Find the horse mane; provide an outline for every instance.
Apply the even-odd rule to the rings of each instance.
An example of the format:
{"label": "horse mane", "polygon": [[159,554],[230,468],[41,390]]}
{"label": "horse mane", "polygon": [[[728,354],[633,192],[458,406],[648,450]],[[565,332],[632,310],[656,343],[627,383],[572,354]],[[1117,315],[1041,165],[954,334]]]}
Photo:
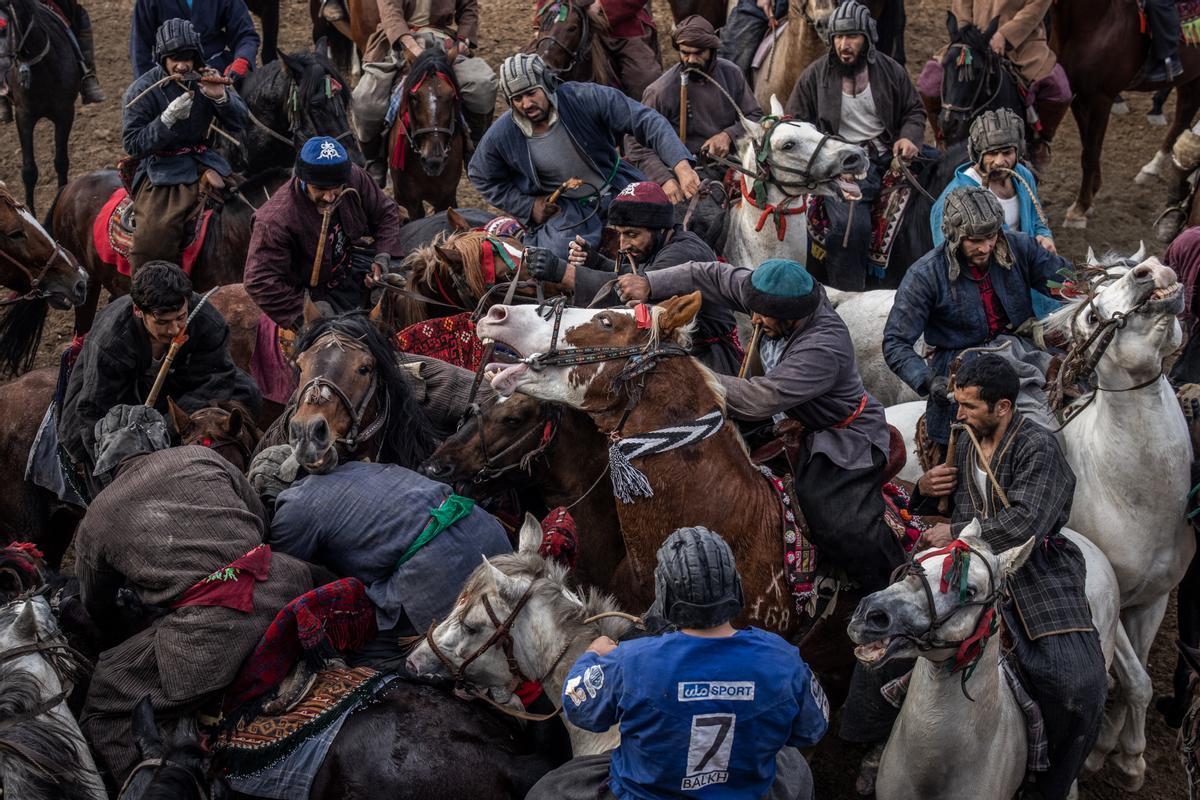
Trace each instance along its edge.
{"label": "horse mane", "polygon": [[[449,280],[453,266],[444,262],[437,253],[437,247],[453,249],[460,257],[463,268],[461,274],[467,285],[479,298],[490,288],[484,283],[482,264],[482,242],[490,236],[487,232],[470,230],[450,233],[438,233],[428,245],[415,248],[402,262],[402,266],[411,273],[414,284],[420,286],[423,294],[440,293],[435,284],[437,279]],[[470,302],[471,298],[461,298],[464,302]]]}
{"label": "horse mane", "polygon": [[440,75],[450,82],[456,96],[462,96],[458,81],[444,49],[440,47],[427,47],[419,53],[409,68],[403,80],[404,94],[410,92],[412,87],[419,85],[422,80],[431,75]]}
{"label": "horse mane", "polygon": [[968,23],[963,25],[959,26],[957,35],[952,37],[951,44],[964,44],[972,50],[991,54],[989,43],[985,37],[982,30],[973,23]]}
{"label": "horse mane", "polygon": [[390,341],[369,319],[366,312],[358,310],[318,319],[305,327],[298,337],[295,352],[302,353],[324,334],[334,332],[362,343],[375,360],[380,383],[391,407],[383,430],[379,461],[414,469],[432,453],[436,445],[433,429],[423,409],[417,401],[410,379],[397,360],[397,352]]}
{"label": "horse mane", "polygon": [[[52,764],[64,772],[65,780],[47,774],[23,757],[0,756],[0,777],[7,796],[36,800],[89,800],[93,795],[82,764],[81,737],[57,716],[46,713],[0,730],[0,753],[4,753],[9,745],[20,748],[38,758],[39,762]],[[41,683],[30,673],[9,668],[0,672],[0,719],[9,719],[33,711],[43,700]]]}
{"label": "horse mane", "polygon": [[[568,569],[560,563],[535,554],[513,552],[489,557],[487,562],[510,578],[534,582],[533,596],[545,598],[554,612],[555,627],[571,632],[573,639],[583,635],[584,620],[598,614],[621,611],[614,597],[593,587],[575,588]],[[487,565],[482,565],[469,576],[460,597],[469,598],[476,597],[495,587]],[[627,632],[630,622],[616,617],[607,617],[595,622],[602,634],[617,640]],[[459,603],[454,613],[462,615],[470,603]]]}
{"label": "horse mane", "polygon": [[331,60],[324,53],[309,51],[301,51],[296,53],[288,54],[289,59],[304,66],[304,76],[299,85],[300,97],[306,97],[318,88],[316,84],[327,76],[332,78],[341,87],[336,91],[341,97],[347,109],[351,107],[352,95],[348,84]]}
{"label": "horse mane", "polygon": [[1108,275],[1110,269],[1119,268],[1130,268],[1135,266],[1131,259],[1109,250],[1093,264],[1075,268],[1074,273],[1064,277],[1064,282],[1070,282],[1076,285],[1087,285],[1088,290],[1071,297],[1062,298],[1064,302],[1063,306],[1049,314],[1043,321],[1043,328],[1046,334],[1057,333],[1069,338],[1073,333],[1073,325],[1082,304],[1094,297],[1098,289],[1097,280]]}

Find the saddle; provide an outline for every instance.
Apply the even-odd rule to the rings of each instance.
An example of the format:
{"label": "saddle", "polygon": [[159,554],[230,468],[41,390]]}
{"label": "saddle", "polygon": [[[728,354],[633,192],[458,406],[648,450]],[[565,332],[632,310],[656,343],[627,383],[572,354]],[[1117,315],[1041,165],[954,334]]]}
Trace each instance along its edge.
{"label": "saddle", "polygon": [[[870,211],[871,225],[871,240],[868,252],[868,271],[878,277],[883,277],[900,230],[904,214],[911,199],[913,187],[901,170],[892,167],[884,173],[878,198],[872,203]],[[824,259],[830,223],[823,196],[814,196],[809,199],[807,219],[811,253],[818,260]],[[860,207],[854,213],[863,213]]]}

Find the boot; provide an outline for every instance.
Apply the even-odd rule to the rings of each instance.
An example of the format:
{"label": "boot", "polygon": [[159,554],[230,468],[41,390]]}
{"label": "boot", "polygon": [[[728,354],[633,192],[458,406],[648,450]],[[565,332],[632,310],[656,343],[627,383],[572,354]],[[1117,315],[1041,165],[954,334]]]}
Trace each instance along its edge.
{"label": "boot", "polygon": [[929,97],[921,94],[921,99],[924,106],[929,123],[935,135],[935,141],[940,145],[943,139],[943,135],[939,126],[939,117],[942,109],[940,97]]}
{"label": "boot", "polygon": [[83,105],[103,102],[105,97],[95,73],[95,56],[93,32],[89,22],[88,26],[78,31],[77,37],[83,61],[84,71],[81,88],[81,94]]}
{"label": "boot", "polygon": [[385,137],[379,136],[372,139],[360,141],[360,147],[366,162],[366,171],[373,181],[382,189],[386,187],[387,171],[387,161],[385,143]]}
{"label": "boot", "polygon": [[493,120],[494,116],[494,111],[483,113],[474,112],[464,109],[463,113],[467,123],[471,142],[473,143],[472,150],[478,146],[484,134]]}
{"label": "boot", "polygon": [[1188,173],[1171,161],[1166,168],[1166,172],[1163,176],[1167,184],[1166,191],[1166,207],[1155,223],[1155,234],[1160,242],[1167,244],[1174,240],[1183,227],[1186,221],[1188,202],[1192,187],[1188,179]]}
{"label": "boot", "polygon": [[1070,102],[1052,102],[1039,100],[1034,104],[1042,128],[1030,146],[1030,159],[1036,172],[1043,175],[1048,168],[1051,160],[1051,143],[1058,128],[1070,107]]}
{"label": "boot", "polygon": [[7,96],[0,97],[0,124],[12,123],[13,119],[13,113],[11,103]]}

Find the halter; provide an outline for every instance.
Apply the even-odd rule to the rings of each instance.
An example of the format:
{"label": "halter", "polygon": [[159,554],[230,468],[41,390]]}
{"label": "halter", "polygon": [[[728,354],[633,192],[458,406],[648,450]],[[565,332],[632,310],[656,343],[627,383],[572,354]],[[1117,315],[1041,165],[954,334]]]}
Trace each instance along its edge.
{"label": "halter", "polygon": [[[11,7],[0,13],[0,19],[6,19],[12,29],[8,34],[10,40],[15,39],[15,45],[12,49],[12,55],[17,64],[18,80],[24,89],[28,89],[30,85],[30,68],[40,63],[50,51],[52,42],[50,35],[40,28],[37,23],[35,10],[34,18],[29,20],[29,24],[25,26],[23,31],[16,14],[16,9]],[[36,55],[22,58],[21,53],[25,48],[30,35],[35,29],[40,30],[45,41],[44,45]]]}
{"label": "halter", "polygon": [[[512,442],[493,455],[489,451],[484,425],[481,417],[478,424],[480,451],[485,465],[471,477],[472,483],[478,484],[501,477],[518,469],[527,471],[533,460],[546,452],[555,440],[561,418],[561,410],[559,406],[549,403],[541,403],[542,415],[537,426],[523,433]],[[519,453],[535,434],[539,437],[538,444],[515,461],[508,464],[501,463],[511,454]]]}
{"label": "halter", "polygon": [[[976,87],[969,106],[962,106],[949,103],[946,98],[945,80],[941,88],[941,106],[943,110],[968,115],[972,115],[979,109],[988,107],[996,100],[1003,88],[1003,81],[997,67],[1001,66],[999,57],[986,50],[983,79]],[[949,46],[947,50],[948,57],[952,51],[957,50],[960,65],[970,70],[974,56],[973,49],[965,43],[956,43]],[[995,76],[995,89],[981,105],[979,98]],[[958,81],[968,80],[968,76],[958,76]]]}
{"label": "halter", "polygon": [[183,445],[195,445],[205,447],[212,450],[217,451],[224,447],[235,447],[241,455],[246,466],[252,461],[252,448],[244,439],[247,433],[244,429],[238,437],[213,438],[196,434],[183,441]]}
{"label": "halter", "polygon": [[[339,385],[323,376],[315,376],[303,385],[295,395],[296,399],[288,415],[288,421],[301,402],[309,402],[315,405],[322,405],[327,399],[322,390],[329,390],[342,404],[351,418],[351,426],[346,435],[334,438],[335,443],[344,445],[352,452],[379,433],[386,423],[390,410],[390,401],[386,392],[384,393],[383,410],[374,421],[363,427],[365,413],[377,391],[379,370],[377,366],[371,373],[369,385],[361,400],[356,404]],[[309,350],[326,341],[331,341],[343,350],[347,348],[364,352],[369,352],[367,347],[357,340],[331,330],[321,335],[310,346]]]}
{"label": "halter", "polygon": [[[286,104],[287,117],[290,139],[261,120],[248,107],[248,114],[251,122],[269,136],[282,144],[295,149],[310,138],[309,131],[314,135],[318,135],[317,127],[312,121],[308,103],[302,101],[299,95],[299,86],[293,79]],[[325,96],[330,100],[345,87],[332,76],[326,73],[323,80]],[[332,135],[335,140],[340,141],[353,135],[352,130],[348,129],[335,135],[325,134],[319,135]],[[238,140],[234,139],[235,143],[244,150],[245,146]]]}
{"label": "halter", "polygon": [[[62,259],[69,267],[71,264],[68,255],[62,246],[47,234],[47,238],[53,246],[52,252],[38,270],[36,274],[20,261],[2,250],[0,250],[0,257],[15,266],[28,280],[31,288],[25,294],[0,301],[0,306],[10,305],[14,303],[45,298],[51,294],[41,288],[41,284],[49,271],[57,260]],[[7,204],[19,213],[26,210],[25,205],[19,201],[10,193],[0,188],[0,201]]]}
{"label": "halter", "polygon": [[562,50],[569,59],[567,65],[557,72],[568,73],[578,65],[581,54],[589,52],[591,35],[590,21],[586,12],[567,0],[559,0],[546,6],[537,14],[535,30],[539,32],[549,29],[541,27],[541,23],[545,21],[552,12],[556,13],[558,22],[564,22],[572,11],[578,13],[581,20],[581,33],[579,46],[572,48],[548,32],[536,37],[530,49],[536,53],[541,43],[546,41]]}
{"label": "halter", "polygon": [[[411,151],[417,152],[417,141],[420,137],[444,134],[447,138],[445,143],[442,147],[442,157],[449,157],[451,147],[459,129],[459,120],[460,114],[457,110],[451,116],[450,127],[443,127],[435,125],[410,130],[407,125],[402,125],[401,130]],[[406,90],[406,104],[410,103],[418,90],[430,75],[443,79],[453,87],[454,80],[443,72],[439,71],[425,75],[410,89]],[[454,94],[455,101],[461,101],[457,89]],[[411,108],[407,111],[411,116]]]}

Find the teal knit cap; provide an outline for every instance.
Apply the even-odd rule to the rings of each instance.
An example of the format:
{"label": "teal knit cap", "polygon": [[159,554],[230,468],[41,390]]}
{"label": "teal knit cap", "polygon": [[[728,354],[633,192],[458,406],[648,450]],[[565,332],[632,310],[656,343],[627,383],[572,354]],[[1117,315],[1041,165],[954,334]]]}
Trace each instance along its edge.
{"label": "teal knit cap", "polygon": [[809,316],[816,310],[821,296],[816,282],[801,263],[787,259],[769,259],[753,271],[746,293],[746,302],[750,310],[766,316],[781,319],[798,319]]}

